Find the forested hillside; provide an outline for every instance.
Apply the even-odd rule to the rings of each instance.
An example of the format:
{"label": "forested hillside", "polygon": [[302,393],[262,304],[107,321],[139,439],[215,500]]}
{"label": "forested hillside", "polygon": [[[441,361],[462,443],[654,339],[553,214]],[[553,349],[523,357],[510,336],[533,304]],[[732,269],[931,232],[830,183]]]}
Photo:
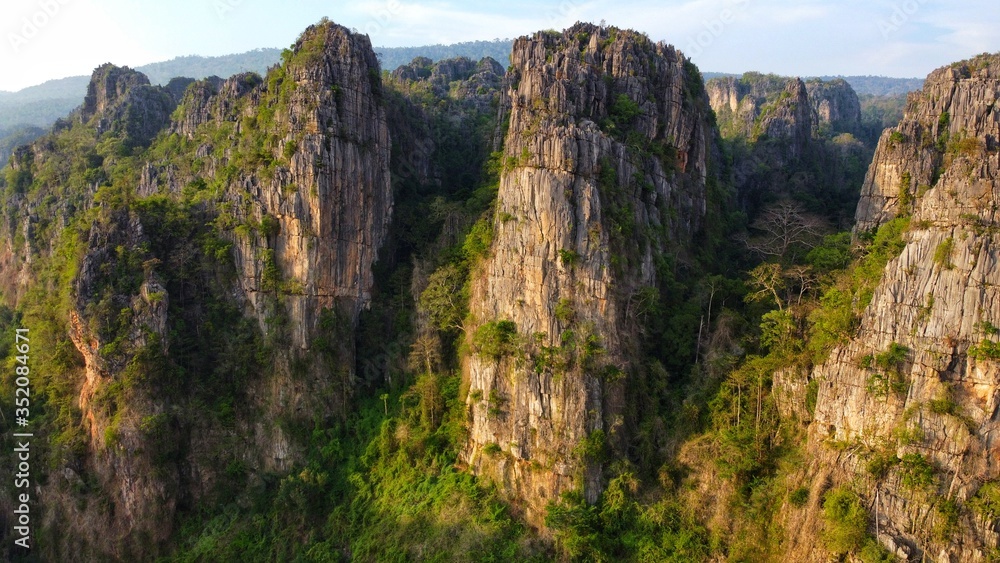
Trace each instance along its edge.
{"label": "forested hillside", "polygon": [[[706,80],[684,54],[637,31],[584,23],[514,39],[507,59],[420,56],[388,71],[367,37],[325,19],[310,27],[265,71],[159,83],[140,71],[108,64],[95,70],[77,107],[34,141],[15,148],[0,180],[0,358],[4,358],[0,411],[26,408],[31,438],[32,551],[14,545],[18,529],[3,523],[3,556],[11,561],[569,561],[994,561],[999,555],[1000,485],[995,444],[999,368],[995,227],[1000,163],[1000,55],[984,55],[936,70],[893,124],[894,105],[867,106],[848,82],[749,73]],[[15,515],[15,418],[0,417],[0,515]],[[14,389],[31,386],[27,403]]]}

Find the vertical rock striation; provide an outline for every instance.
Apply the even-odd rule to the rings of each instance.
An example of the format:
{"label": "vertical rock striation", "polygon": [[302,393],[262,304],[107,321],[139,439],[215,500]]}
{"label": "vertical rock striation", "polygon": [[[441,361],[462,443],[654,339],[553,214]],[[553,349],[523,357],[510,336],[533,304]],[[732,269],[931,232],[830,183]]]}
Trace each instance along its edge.
{"label": "vertical rock striation", "polygon": [[997,77],[989,56],[936,70],[929,75],[922,91],[910,93],[903,119],[897,127],[884,131],[864,185],[856,216],[856,232],[863,232],[875,228],[901,211],[900,200],[908,201],[906,194],[921,195],[937,185],[946,169],[950,169],[957,157],[974,156],[977,152],[997,150],[997,129],[1000,118],[994,108],[997,96],[995,89]]}
{"label": "vertical rock striation", "polygon": [[739,135],[755,141],[763,138],[790,142],[790,157],[794,158],[803,151],[812,133],[812,120],[809,97],[805,84],[798,78],[789,79],[772,75],[763,75],[756,73],[747,73],[742,78],[728,77],[717,78],[709,81],[706,86],[711,106],[718,116],[720,126],[726,136]]}
{"label": "vertical rock striation", "polygon": [[817,79],[811,79],[805,83],[812,112],[812,127],[814,131],[828,130],[835,132],[843,132],[858,134],[861,129],[861,110],[859,98],[851,86],[843,79],[838,78],[828,81]]}
{"label": "vertical rock striation", "polygon": [[[996,326],[1000,326],[1000,274],[997,267],[997,210],[1000,199],[1000,118],[994,106],[1000,93],[1000,57],[983,56],[934,71],[922,91],[911,95],[900,126],[883,133],[857,209],[858,233],[876,228],[896,217],[910,217],[901,255],[890,261],[850,343],[834,349],[826,362],[813,371],[820,386],[811,433],[816,467],[833,466],[835,481],[855,481],[878,523],[879,539],[899,555],[912,558],[927,555],[942,561],[980,561],[997,545],[997,522],[984,517],[974,498],[981,486],[1000,479],[996,440],[1000,425],[1000,369]],[[839,453],[819,445],[829,441],[851,446]],[[875,456],[887,460],[885,469],[872,470]]]}
{"label": "vertical rock striation", "polygon": [[[389,174],[390,144],[378,62],[367,38],[325,21],[309,28],[266,79],[249,72],[224,80],[213,78],[187,85],[176,114],[178,94],[188,81],[174,81],[168,89],[150,86],[145,75],[108,64],[95,70],[85,102],[73,118],[28,148],[19,149],[2,230],[13,235],[0,246],[0,292],[15,306],[25,286],[53,283],[49,269],[55,268],[73,288],[66,298],[35,299],[68,307],[50,322],[65,327],[83,365],[67,350],[62,385],[66,406],[52,463],[58,467],[43,489],[39,531],[49,539],[47,557],[131,558],[156,555],[171,535],[177,513],[212,495],[234,466],[239,474],[287,470],[301,459],[303,444],[287,430],[347,412],[353,381],[355,328],[360,311],[368,305],[373,284],[372,266],[386,237],[394,202]],[[261,342],[254,331],[224,336],[225,345],[200,356],[197,348],[222,327],[243,327],[238,320],[218,316],[242,309],[264,332],[270,353],[243,347]],[[79,503],[85,496],[99,493],[108,502]],[[61,135],[72,135],[73,145],[66,151]],[[203,396],[221,388],[227,397]],[[40,240],[36,231],[43,228],[49,240]],[[175,339],[187,348],[174,352]]]}
{"label": "vertical rock striation", "polygon": [[307,28],[287,56],[285,64],[272,70],[264,80],[252,73],[239,74],[221,83],[213,78],[193,84],[186,93],[183,111],[171,130],[192,139],[205,139],[196,132],[231,127],[230,139],[238,139],[233,148],[208,143],[198,151],[219,156],[214,162],[216,177],[224,176],[236,221],[258,227],[236,238],[236,260],[244,296],[264,330],[274,311],[266,297],[283,293],[294,348],[306,350],[315,334],[320,310],[340,309],[352,323],[369,301],[373,281],[371,267],[386,236],[393,206],[389,169],[390,144],[378,64],[368,38],[328,22]]}
{"label": "vertical rock striation", "polygon": [[509,118],[491,253],[474,276],[469,332],[473,351],[466,364],[471,414],[469,438],[463,457],[476,472],[496,480],[535,525],[541,525],[545,506],[564,492],[577,487],[592,501],[602,488],[600,459],[606,441],[613,446],[624,440],[622,390],[636,352],[627,308],[641,288],[656,285],[657,259],[676,245],[688,243],[703,221],[709,156],[714,140],[707,103],[697,71],[677,50],[630,31],[579,24],[561,33],[544,32],[515,41],[506,95]]}

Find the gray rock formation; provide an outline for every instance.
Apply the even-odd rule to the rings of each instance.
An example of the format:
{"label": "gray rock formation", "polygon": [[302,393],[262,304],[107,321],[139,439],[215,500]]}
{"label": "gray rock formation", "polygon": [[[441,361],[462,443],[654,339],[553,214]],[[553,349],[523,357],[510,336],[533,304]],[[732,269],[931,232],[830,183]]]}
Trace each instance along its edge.
{"label": "gray rock formation", "polygon": [[[377,62],[368,40],[332,23],[308,28],[294,47],[290,63],[269,73],[266,82],[253,72],[236,75],[222,82],[215,78],[196,82],[186,92],[178,120],[172,125],[172,131],[203,144],[198,153],[211,156],[211,168],[217,175],[228,167],[233,173],[226,183],[236,222],[261,227],[239,232],[234,240],[242,292],[264,331],[275,310],[266,297],[280,293],[288,313],[293,347],[305,351],[314,336],[320,310],[341,308],[353,322],[369,301],[372,284],[371,267],[384,240],[392,210],[389,158],[390,145]],[[213,134],[231,127],[225,147],[213,144]],[[267,144],[262,150],[245,141],[256,137]],[[277,267],[281,280],[269,279],[268,267]],[[146,178],[168,176],[151,169]]]}
{"label": "gray rock formation", "polygon": [[[943,561],[983,561],[998,544],[997,522],[985,519],[974,507],[977,489],[1000,478],[996,440],[1000,425],[1000,378],[995,327],[1000,325],[1000,275],[997,268],[997,201],[1000,196],[1000,162],[997,151],[1000,122],[994,107],[1000,92],[1000,58],[987,55],[934,71],[922,91],[911,95],[903,122],[883,134],[858,207],[858,232],[874,229],[896,216],[911,216],[902,254],[890,261],[850,343],[834,349],[828,360],[811,374],[820,382],[814,422],[810,428],[813,472],[827,472],[836,483],[854,483],[878,524],[879,540],[893,551],[908,558],[928,556]],[[888,459],[884,473],[871,470],[875,455]],[[919,482],[913,476],[919,469],[925,477]]]}
{"label": "gray rock formation", "polygon": [[856,93],[846,81],[840,78],[827,81],[823,81],[819,79],[811,79],[805,83],[810,104],[812,108],[812,127],[814,132],[826,131],[830,132],[859,134],[861,129],[861,111],[860,102]]}
{"label": "gray rock formation", "polygon": [[793,155],[801,154],[811,135],[812,120],[808,95],[805,85],[801,80],[747,72],[742,78],[725,77],[709,80],[706,86],[711,105],[717,115],[723,134],[729,136],[739,135],[755,141],[765,136],[769,139],[789,141]]}
{"label": "gray rock formation", "polygon": [[[15,307],[24,287],[45,282],[32,260],[80,260],[72,275],[66,319],[50,321],[67,331],[78,355],[67,349],[63,379],[79,378],[79,396],[65,396],[64,427],[73,438],[50,460],[59,467],[40,493],[46,511],[38,526],[51,539],[46,558],[136,559],[138,553],[153,557],[171,532],[177,507],[211,494],[225,467],[219,451],[256,471],[286,471],[301,459],[303,444],[288,434],[289,426],[346,413],[353,386],[355,328],[360,311],[368,304],[373,283],[372,266],[384,241],[393,207],[389,170],[390,144],[377,61],[367,38],[327,22],[306,29],[285,65],[271,70],[266,81],[252,72],[188,85],[175,123],[169,120],[181,82],[168,89],[150,86],[144,75],[108,64],[97,69],[73,130],[73,152],[60,152],[61,129],[18,152],[0,243],[0,292]],[[241,310],[257,322],[273,350],[265,367],[259,350],[246,351],[221,379],[210,358],[187,373],[223,385],[231,377],[245,378],[235,396],[244,404],[223,405],[228,421],[220,425],[194,389],[161,390],[180,381],[173,355],[171,330],[185,323],[205,335],[206,304]],[[156,198],[137,203],[134,198],[210,188],[211,194],[180,213],[200,226],[210,221],[219,268],[202,279],[166,288],[175,270],[198,271],[203,241],[172,240],[160,222],[157,231],[170,248],[152,249],[151,229],[139,219],[147,205],[180,205]],[[120,179],[112,180],[105,165],[156,139],[161,142]],[[72,492],[84,479],[107,503],[76,504],[84,495]],[[257,342],[255,330],[227,336],[227,343]],[[55,258],[58,242],[73,242],[72,252]],[[70,166],[85,170],[65,189]],[[142,216],[164,221],[164,207]],[[38,170],[58,171],[34,182]],[[75,221],[81,212],[89,212],[87,225]],[[51,240],[39,240],[39,226]]]}
{"label": "gray rock formation", "polygon": [[856,232],[870,230],[901,212],[900,202],[915,199],[936,185],[959,157],[996,150],[998,139],[997,129],[1000,118],[994,110],[996,76],[994,66],[975,60],[939,69],[929,76],[922,91],[910,94],[903,120],[896,128],[884,131],[864,185],[856,217]]}
{"label": "gray rock formation", "polygon": [[[474,352],[466,366],[471,414],[468,444],[462,456],[476,472],[495,480],[534,525],[541,525],[545,506],[569,489],[578,488],[592,501],[602,488],[600,454],[606,440],[613,447],[624,441],[622,392],[635,352],[626,308],[638,290],[656,284],[655,259],[674,243],[683,245],[700,226],[705,210],[705,179],[714,135],[707,121],[709,108],[696,71],[676,50],[631,31],[578,24],[560,34],[544,32],[515,41],[504,106],[509,108],[509,127],[504,142],[505,169],[501,177],[492,251],[474,276],[469,333]],[[485,350],[503,340],[500,354]]]}
{"label": "gray rock formation", "polygon": [[159,86],[153,87],[146,76],[127,67],[117,67],[108,63],[96,69],[89,85],[87,94],[80,110],[82,120],[87,121],[97,118],[96,126],[99,133],[108,133],[120,137],[127,146],[146,146],[170,120],[171,115],[177,103],[168,91]]}

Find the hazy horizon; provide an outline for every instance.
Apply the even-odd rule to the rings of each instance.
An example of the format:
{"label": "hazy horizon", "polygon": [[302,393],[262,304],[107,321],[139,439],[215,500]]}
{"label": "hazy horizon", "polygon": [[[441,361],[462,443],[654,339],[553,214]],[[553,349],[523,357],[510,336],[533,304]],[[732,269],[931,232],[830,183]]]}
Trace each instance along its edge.
{"label": "hazy horizon", "polygon": [[563,29],[578,21],[601,22],[646,33],[651,39],[675,45],[705,72],[736,73],[755,71],[798,76],[881,76],[920,79],[936,68],[984,52],[1000,52],[1000,38],[992,31],[1000,21],[1000,8],[995,3],[977,0],[956,6],[933,0],[880,1],[876,2],[816,0],[806,2],[737,0],[685,0],[655,3],[645,0],[614,4],[606,0],[517,0],[500,7],[493,3],[471,5],[453,0],[435,1],[374,0],[339,6],[313,0],[275,8],[249,0],[183,0],[169,5],[141,4],[124,0],[40,0],[32,3],[0,5],[0,20],[4,21],[4,56],[0,58],[0,91],[15,91],[55,79],[88,74],[103,63],[135,67],[185,56],[218,56],[290,45],[306,27],[324,17],[368,35],[375,47],[407,47],[520,37],[544,29]]}
{"label": "hazy horizon", "polygon": [[[251,52],[273,49],[280,49],[277,47],[262,47],[236,53],[229,53],[221,55],[179,55],[170,59],[141,64],[130,68],[138,68],[188,58],[209,57],[220,57],[230,55],[239,55]],[[896,76],[865,74],[847,75],[820,74],[813,74],[809,75],[795,75],[803,78],[826,77],[861,76],[880,77],[907,80],[914,79],[923,80],[926,76]],[[749,72],[758,72],[764,74],[780,74],[764,69],[748,69],[740,71],[731,71],[715,69],[698,68],[704,74],[728,75],[739,76]],[[15,93],[51,82],[83,76],[91,76],[89,73],[51,78],[36,84],[31,84],[17,90],[0,90],[0,92],[10,94]],[[379,49],[394,48],[406,48],[415,49],[426,47],[459,45],[464,42],[453,44],[428,44],[396,47],[374,46],[376,53]],[[382,70],[395,70],[389,67]],[[118,65],[122,67],[131,65]],[[114,61],[106,61],[115,64]]]}

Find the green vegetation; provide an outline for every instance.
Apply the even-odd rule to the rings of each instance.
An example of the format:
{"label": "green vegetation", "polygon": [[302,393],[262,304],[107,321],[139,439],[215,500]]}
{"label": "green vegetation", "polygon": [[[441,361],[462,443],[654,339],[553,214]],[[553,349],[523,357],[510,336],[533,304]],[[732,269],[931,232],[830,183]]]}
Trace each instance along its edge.
{"label": "green vegetation", "polygon": [[515,353],[518,349],[518,342],[517,327],[511,320],[488,322],[480,326],[473,335],[473,350],[481,356],[495,360],[499,360],[505,356]]}
{"label": "green vegetation", "polygon": [[944,240],[936,247],[933,258],[934,263],[942,269],[949,270],[954,268],[954,265],[951,260],[954,248],[954,241],[953,237],[949,237]]}
{"label": "green vegetation", "polygon": [[975,512],[984,518],[990,520],[1000,519],[1000,482],[996,481],[990,481],[983,484],[969,503]]}
{"label": "green vegetation", "polygon": [[911,208],[913,204],[914,198],[911,188],[912,180],[909,172],[904,172],[901,176],[898,192],[898,206],[899,204],[898,216],[908,216],[911,212]]}
{"label": "green vegetation", "polygon": [[909,224],[909,218],[896,218],[882,225],[873,236],[868,236],[869,243],[866,254],[847,269],[833,277],[833,282],[820,298],[820,307],[810,313],[810,337],[807,347],[816,363],[822,362],[836,344],[845,342],[856,326],[859,313],[870,303],[876,286],[881,279],[883,269],[890,259],[895,258],[906,245],[902,237]]}
{"label": "green vegetation", "polygon": [[707,559],[711,553],[708,532],[681,503],[668,499],[649,504],[640,502],[636,499],[639,483],[634,474],[626,471],[611,479],[597,504],[588,504],[578,492],[565,493],[559,502],[551,504],[545,522],[556,534],[558,550],[572,560],[598,561],[695,561]]}
{"label": "green vegetation", "polygon": [[809,499],[809,489],[806,487],[801,487],[796,489],[789,494],[789,501],[792,505],[800,508],[806,505]]}
{"label": "green vegetation", "polygon": [[497,39],[492,41],[474,41],[464,42],[447,45],[428,45],[413,47],[375,47],[375,51],[379,56],[381,67],[385,70],[391,71],[402,65],[408,64],[417,57],[427,57],[433,61],[462,57],[467,57],[477,61],[485,57],[491,57],[505,67],[508,65],[513,39]]}
{"label": "green vegetation", "polygon": [[1000,343],[987,339],[982,339],[977,345],[971,346],[967,354],[971,357],[978,360],[989,360],[996,361],[1000,360]]}
{"label": "green vegetation", "polygon": [[560,261],[565,267],[570,268],[579,262],[580,258],[579,254],[576,251],[568,249],[560,249],[558,253],[559,255]]}
{"label": "green vegetation", "polygon": [[908,453],[903,456],[900,461],[900,465],[901,481],[904,487],[914,491],[928,489],[934,485],[935,479],[935,471],[933,466],[922,454],[916,453]]}
{"label": "green vegetation", "polygon": [[[510,318],[488,318],[469,302],[491,256],[504,256],[494,237],[524,225],[525,210],[498,211],[499,175],[536,157],[528,151],[492,150],[498,107],[477,107],[425,84],[373,73],[366,78],[390,116],[394,207],[388,242],[380,252],[368,309],[347,311],[335,300],[311,312],[309,355],[294,351],[288,311],[306,288],[280,267],[280,240],[290,223],[257,203],[253,183],[275,181],[307,145],[287,116],[301,89],[292,76],[324,57],[323,35],[318,34],[281,53],[282,65],[244,85],[259,88],[258,109],[239,99],[221,120],[201,126],[191,138],[163,133],[147,148],[74,122],[44,139],[50,154],[21,156],[2,178],[5,222],[18,225],[30,208],[33,228],[15,234],[18,249],[30,243],[33,285],[12,310],[0,304],[0,357],[10,353],[9,327],[28,323],[37,342],[39,454],[49,484],[83,515],[114,509],[91,467],[95,459],[78,401],[83,359],[66,336],[79,325],[96,340],[110,374],[90,403],[103,459],[147,461],[167,484],[201,478],[199,495],[177,502],[172,536],[153,555],[177,561],[520,560],[649,561],[772,560],[783,550],[782,510],[801,515],[822,495],[823,542],[834,556],[880,562],[892,558],[867,532],[869,515],[859,494],[842,485],[823,493],[804,476],[803,423],[815,413],[821,384],[810,370],[853,335],[888,262],[902,251],[914,189],[907,175],[899,187],[901,215],[853,242],[850,231],[835,233],[815,210],[851,197],[805,193],[780,228],[809,232],[772,246],[765,263],[739,242],[750,224],[759,236],[777,195],[796,182],[815,187],[833,153],[810,152],[774,192],[736,191],[727,178],[746,176],[751,189],[785,173],[756,157],[781,146],[763,138],[755,149],[734,141],[708,161],[706,215],[690,246],[676,243],[686,224],[674,199],[701,176],[684,172],[675,142],[635,130],[652,100],[632,100],[608,80],[610,108],[600,126],[624,147],[622,160],[601,159],[594,173],[602,217],[586,245],[554,250],[572,283],[552,306],[559,334],[528,334]],[[501,491],[467,471],[468,420],[485,412],[490,424],[511,424],[515,398],[508,384],[529,377],[542,394],[559,386],[597,390],[601,400],[621,406],[615,420],[587,420],[589,432],[572,447],[576,485],[551,502],[543,516],[556,541],[538,538],[505,503]],[[875,481],[897,476],[910,493],[927,494],[938,484],[934,466],[924,455],[849,445]],[[600,334],[591,313],[598,305],[579,296],[582,250],[607,241],[617,334]],[[872,394],[905,393],[910,350],[896,341],[860,360]],[[235,294],[234,245],[251,245],[260,287],[251,304],[265,319],[245,319],[246,296]],[[161,194],[140,198],[135,190],[147,162],[180,178],[180,193],[161,183]],[[946,498],[936,503],[933,534],[946,542],[962,517],[963,504]],[[99,560],[112,550],[146,546],[144,536],[84,554],[50,532],[43,540],[64,556]],[[486,442],[477,463],[519,463],[517,451],[544,445]],[[1000,514],[998,487],[988,482],[966,506],[986,518]],[[969,353],[978,359],[1000,359],[999,329],[983,321],[983,341]],[[259,460],[261,440],[288,447],[285,470],[269,469]],[[698,70],[684,63],[686,109],[705,102]],[[962,417],[948,388],[916,412]],[[497,370],[493,381],[462,381],[471,354]],[[805,388],[790,406],[771,388],[781,377]],[[850,135],[821,141],[858,159]],[[348,85],[324,85],[320,94],[340,106]],[[897,429],[898,446],[920,442],[917,425]],[[262,403],[280,382],[289,411]],[[308,186],[288,186],[278,198],[317,198]],[[761,121],[789,98],[783,92],[767,101]],[[781,83],[779,77],[747,74],[747,84]],[[262,427],[275,434],[241,441],[245,429]],[[603,46],[632,34],[612,28]],[[676,193],[664,194],[660,175],[675,183]],[[553,461],[543,455],[528,461],[533,469]],[[0,405],[9,413],[12,397],[3,390]],[[956,155],[973,150],[955,142]],[[594,481],[606,486],[591,498]]]}
{"label": "green vegetation", "polygon": [[859,548],[865,538],[868,522],[868,514],[857,495],[848,489],[844,488],[835,488],[826,493],[823,503],[823,513],[825,520],[826,528],[824,532],[824,540],[828,549],[835,553],[841,554],[853,552]]}
{"label": "green vegetation", "polygon": [[859,366],[872,372],[868,377],[866,390],[871,394],[881,397],[888,397],[891,391],[902,396],[906,395],[908,388],[908,383],[903,374],[903,367],[909,352],[908,348],[893,341],[886,350],[875,355],[867,355],[862,358]]}

